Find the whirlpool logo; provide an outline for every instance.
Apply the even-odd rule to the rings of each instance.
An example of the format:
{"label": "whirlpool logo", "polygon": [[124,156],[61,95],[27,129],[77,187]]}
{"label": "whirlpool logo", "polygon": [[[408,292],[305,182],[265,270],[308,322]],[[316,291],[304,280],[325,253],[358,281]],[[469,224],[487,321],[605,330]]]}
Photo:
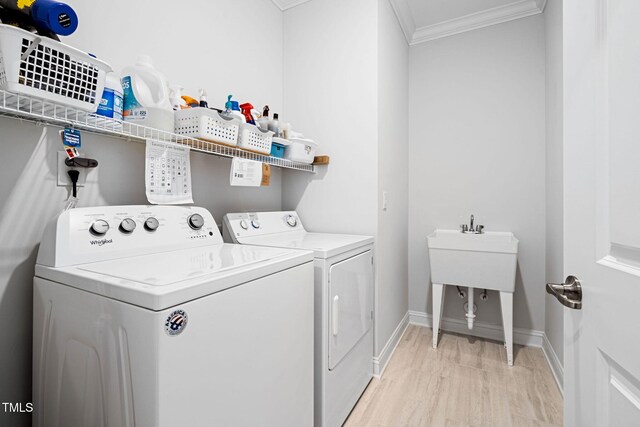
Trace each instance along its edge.
{"label": "whirlpool logo", "polygon": [[102,239],[100,240],[94,240],[90,241],[91,245],[104,246],[102,245],[114,243],[112,239]]}

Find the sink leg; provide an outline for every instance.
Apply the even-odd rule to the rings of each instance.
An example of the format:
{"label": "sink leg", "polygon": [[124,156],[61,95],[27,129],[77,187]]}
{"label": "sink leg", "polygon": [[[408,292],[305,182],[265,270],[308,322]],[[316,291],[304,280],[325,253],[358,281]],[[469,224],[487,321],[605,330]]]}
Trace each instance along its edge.
{"label": "sink leg", "polygon": [[500,296],[502,316],[505,338],[505,346],[507,353],[507,361],[509,366],[513,366],[513,293],[509,292],[500,292]]}
{"label": "sink leg", "polygon": [[433,283],[432,289],[433,303],[433,315],[432,319],[433,341],[433,349],[437,348],[438,340],[438,335],[440,327],[442,314],[442,309],[444,301],[445,293],[445,285],[441,284]]}

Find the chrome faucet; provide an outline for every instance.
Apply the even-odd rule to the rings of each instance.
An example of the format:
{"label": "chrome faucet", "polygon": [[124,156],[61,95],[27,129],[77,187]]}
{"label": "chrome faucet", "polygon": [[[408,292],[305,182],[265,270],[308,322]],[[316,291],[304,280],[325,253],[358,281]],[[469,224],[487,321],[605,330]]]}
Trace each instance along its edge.
{"label": "chrome faucet", "polygon": [[470,222],[467,226],[467,224],[462,224],[460,225],[461,231],[462,233],[473,234],[482,234],[484,229],[484,225],[477,224],[474,229],[474,217],[473,213],[470,217]]}

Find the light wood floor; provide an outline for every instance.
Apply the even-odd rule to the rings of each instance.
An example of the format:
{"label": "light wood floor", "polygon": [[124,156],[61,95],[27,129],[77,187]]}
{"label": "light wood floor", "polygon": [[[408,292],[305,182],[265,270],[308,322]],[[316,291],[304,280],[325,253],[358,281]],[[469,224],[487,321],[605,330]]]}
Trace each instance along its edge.
{"label": "light wood floor", "polygon": [[448,333],[442,333],[437,351],[431,347],[432,333],[430,328],[409,325],[381,378],[374,378],[345,423],[345,427],[369,426],[562,426],[563,399],[540,348],[514,346],[514,367],[507,367],[506,356],[502,343]]}

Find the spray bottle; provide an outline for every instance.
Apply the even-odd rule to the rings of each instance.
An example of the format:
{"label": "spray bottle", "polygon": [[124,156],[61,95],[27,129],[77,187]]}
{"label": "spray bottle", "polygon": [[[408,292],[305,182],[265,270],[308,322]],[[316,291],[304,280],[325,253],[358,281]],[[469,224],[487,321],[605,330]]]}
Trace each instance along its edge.
{"label": "spray bottle", "polygon": [[200,98],[199,102],[199,106],[203,108],[208,108],[208,103],[206,97],[207,95],[205,90],[204,89],[200,89],[199,92]]}
{"label": "spray bottle", "polygon": [[265,105],[263,109],[263,111],[262,115],[257,121],[257,126],[264,131],[268,131],[269,129],[269,106]]}
{"label": "spray bottle", "polygon": [[184,88],[178,85],[169,85],[170,95],[170,102],[174,111],[183,109],[188,108],[187,103],[183,98],[182,92]]}
{"label": "spray bottle", "polygon": [[240,106],[242,113],[245,118],[247,123],[254,125],[256,124],[252,116],[253,105],[249,103],[245,103],[241,105]]}
{"label": "spray bottle", "polygon": [[245,116],[241,113],[237,101],[232,101],[232,95],[228,95],[228,99],[225,105],[225,111],[221,114],[229,118],[236,118],[243,122],[246,122]]}

